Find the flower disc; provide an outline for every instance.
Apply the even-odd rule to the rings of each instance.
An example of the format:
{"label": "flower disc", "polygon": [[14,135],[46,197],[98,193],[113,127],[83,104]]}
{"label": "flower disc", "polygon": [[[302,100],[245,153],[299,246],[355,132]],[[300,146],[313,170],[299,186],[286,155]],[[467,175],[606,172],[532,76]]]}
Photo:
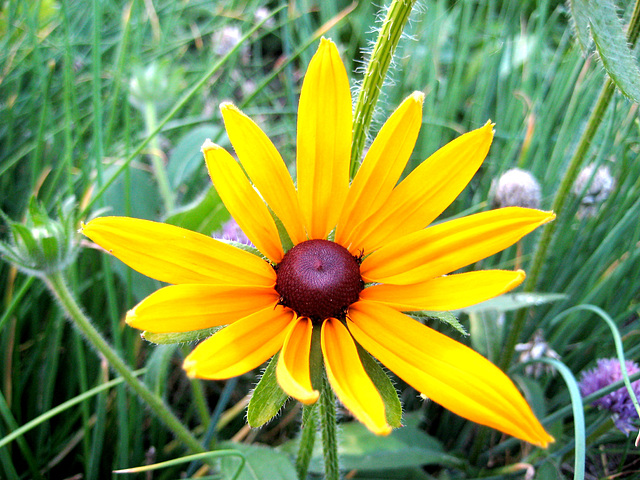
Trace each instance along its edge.
{"label": "flower disc", "polygon": [[277,267],[277,280],[275,289],[280,295],[282,304],[292,309],[300,316],[305,316],[317,321],[332,317],[337,318],[343,317],[347,307],[359,299],[359,292],[363,289],[364,283],[361,277],[358,261],[342,245],[326,240],[308,240],[297,245],[287,252]]}

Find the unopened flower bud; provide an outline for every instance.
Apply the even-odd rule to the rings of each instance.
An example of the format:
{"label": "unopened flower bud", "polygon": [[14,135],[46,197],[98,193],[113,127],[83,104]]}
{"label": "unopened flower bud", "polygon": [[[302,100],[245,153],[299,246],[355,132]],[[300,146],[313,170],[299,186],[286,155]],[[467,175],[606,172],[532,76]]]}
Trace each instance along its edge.
{"label": "unopened flower bud", "polygon": [[595,216],[599,207],[609,196],[615,186],[615,182],[607,165],[602,165],[594,172],[595,166],[593,163],[588,165],[581,171],[576,179],[572,188],[572,192],[577,196],[581,196],[580,201],[580,207],[577,215],[581,218],[586,216],[591,217]]}
{"label": "unopened flower bud", "polygon": [[[560,359],[560,357],[549,345],[544,339],[542,331],[538,329],[530,341],[526,343],[516,344],[515,351],[520,353],[519,358],[520,363],[538,360],[542,358],[547,358]],[[535,378],[539,377],[544,373],[548,373],[553,374],[555,371],[551,365],[541,362],[529,363],[525,368],[525,372],[529,375]]]}
{"label": "unopened flower bud", "polygon": [[504,173],[498,180],[492,183],[491,194],[494,206],[502,208],[502,207],[515,206],[538,209],[541,202],[541,189],[539,184],[533,175],[527,171],[516,168],[513,168]]}
{"label": "unopened flower bud", "polygon": [[47,214],[44,207],[31,200],[24,225],[4,217],[10,231],[10,239],[8,243],[0,242],[0,252],[5,259],[24,272],[30,275],[43,276],[65,268],[76,259],[77,249],[75,222],[71,210],[75,203],[74,199],[69,199],[58,211],[58,219],[51,219]]}
{"label": "unopened flower bud", "polygon": [[[223,56],[229,53],[240,41],[242,37],[242,33],[239,27],[235,26],[225,26],[213,34],[212,39],[213,50],[218,56]],[[248,46],[246,45],[242,47],[241,57],[245,57],[248,53]]]}
{"label": "unopened flower bud", "polygon": [[173,68],[168,64],[151,63],[149,66],[134,68],[134,72],[130,80],[129,85],[130,92],[129,101],[134,107],[143,112],[148,104],[153,104],[158,111],[162,111],[172,104],[184,87],[184,80],[180,69]]}

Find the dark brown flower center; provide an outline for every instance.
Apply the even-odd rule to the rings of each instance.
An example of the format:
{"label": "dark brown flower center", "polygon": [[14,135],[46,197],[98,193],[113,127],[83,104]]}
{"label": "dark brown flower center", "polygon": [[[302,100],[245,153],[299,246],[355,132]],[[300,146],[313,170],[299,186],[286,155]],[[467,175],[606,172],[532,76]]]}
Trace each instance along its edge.
{"label": "dark brown flower center", "polygon": [[357,301],[364,284],[360,272],[358,260],[339,244],[325,240],[308,240],[297,245],[287,252],[277,267],[276,291],[280,294],[282,304],[292,309],[300,316],[306,316],[315,321],[321,321],[328,317],[343,318],[349,305]]}

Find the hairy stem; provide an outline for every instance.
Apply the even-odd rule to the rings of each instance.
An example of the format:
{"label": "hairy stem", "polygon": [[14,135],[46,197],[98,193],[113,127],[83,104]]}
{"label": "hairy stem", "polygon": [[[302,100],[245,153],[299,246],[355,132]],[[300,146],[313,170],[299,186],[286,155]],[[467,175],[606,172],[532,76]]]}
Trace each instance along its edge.
{"label": "hairy stem", "polygon": [[114,371],[118,373],[131,388],[149,407],[168,429],[194,453],[206,452],[205,450],[196,438],[169,409],[162,399],[150,391],[147,386],[138,379],[132,371],[96,329],[77,303],[60,272],[56,272],[43,278],[49,289],[58,300],[63,308],[67,316],[83,335],[88,342],[106,359]]}
{"label": "hairy stem", "polygon": [[350,168],[351,179],[355,175],[361,158],[373,114],[389,65],[416,0],[393,0],[384,20],[367,66],[362,85],[358,97],[354,113],[352,146]]}
{"label": "hairy stem", "polygon": [[335,397],[327,378],[323,376],[322,390],[319,401],[319,408],[322,436],[325,476],[325,480],[339,480],[339,467],[337,445],[337,435],[336,404]]}

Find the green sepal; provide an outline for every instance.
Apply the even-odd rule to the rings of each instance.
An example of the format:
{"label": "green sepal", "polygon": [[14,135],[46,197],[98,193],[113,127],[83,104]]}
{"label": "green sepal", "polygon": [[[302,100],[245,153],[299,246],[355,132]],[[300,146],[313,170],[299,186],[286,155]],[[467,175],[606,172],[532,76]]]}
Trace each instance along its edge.
{"label": "green sepal", "polygon": [[267,423],[275,416],[276,416],[288,398],[288,396],[280,387],[277,381],[276,374],[276,368],[279,356],[277,352],[269,362],[260,380],[254,390],[248,405],[247,414],[247,422],[253,428],[259,427]]}
{"label": "green sepal", "polygon": [[421,311],[417,312],[411,312],[407,314],[416,320],[423,321],[426,319],[435,319],[445,323],[452,327],[464,336],[469,336],[469,334],[463,325],[461,324],[453,313],[449,311],[444,311],[440,312],[434,311]]}
{"label": "green sepal", "polygon": [[254,246],[232,240],[217,238],[218,240],[233,246],[239,249],[246,251],[255,255],[263,259],[267,260],[265,256]]}
{"label": "green sepal", "polygon": [[377,361],[363,348],[360,345],[356,344],[360,358],[366,372],[380,394],[384,404],[386,420],[391,427],[396,428],[402,426],[402,406],[395,388],[389,377]]}
{"label": "green sepal", "polygon": [[275,223],[283,249],[285,253],[289,251],[293,247],[293,243],[281,220],[277,217],[273,211],[269,207],[269,211]]}
{"label": "green sepal", "polygon": [[195,342],[209,337],[224,327],[217,326],[205,329],[185,332],[159,333],[144,331],[141,335],[144,339],[152,343],[161,345],[170,344]]}

